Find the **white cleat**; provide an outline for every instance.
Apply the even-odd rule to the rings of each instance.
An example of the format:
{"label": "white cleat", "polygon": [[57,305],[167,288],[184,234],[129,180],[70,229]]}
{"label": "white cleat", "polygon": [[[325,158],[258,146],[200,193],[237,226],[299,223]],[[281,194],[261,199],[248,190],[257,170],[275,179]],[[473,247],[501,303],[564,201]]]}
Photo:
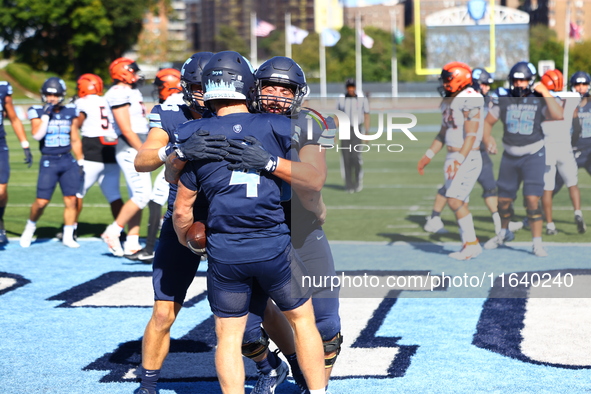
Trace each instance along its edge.
{"label": "white cleat", "polygon": [[21,247],[26,248],[30,246],[32,242],[33,236],[36,229],[36,227],[34,227],[26,226],[23,232],[19,241]]}
{"label": "white cleat", "polygon": [[71,248],[79,248],[80,246],[81,245],[72,239],[70,240],[65,240],[65,238],[62,242],[64,246]]}
{"label": "white cleat", "polygon": [[426,232],[439,234],[443,234],[448,232],[449,231],[444,228],[444,224],[439,216],[435,217],[427,217],[427,221],[423,228]]}
{"label": "white cleat", "polygon": [[524,222],[522,221],[511,221],[508,226],[508,230],[514,233],[515,232],[521,230],[524,226]]}
{"label": "white cleat", "polygon": [[507,242],[513,241],[515,237],[512,231],[507,231],[504,238],[502,238],[499,234],[494,237],[488,240],[484,245],[484,249],[490,250],[491,249],[495,249],[502,245],[503,245]]}
{"label": "white cleat", "polygon": [[534,245],[532,249],[532,252],[535,256],[540,257],[547,257],[548,255],[548,254],[544,247],[541,245],[538,246]]}
{"label": "white cleat", "polygon": [[468,260],[476,257],[482,253],[482,248],[477,239],[476,241],[464,244],[462,250],[458,252],[449,253],[449,257],[459,260]]}
{"label": "white cleat", "polygon": [[120,234],[117,230],[112,228],[112,225],[109,225],[101,236],[102,240],[106,243],[111,253],[116,256],[121,257],[124,255],[124,251],[121,245],[120,239],[119,238]]}

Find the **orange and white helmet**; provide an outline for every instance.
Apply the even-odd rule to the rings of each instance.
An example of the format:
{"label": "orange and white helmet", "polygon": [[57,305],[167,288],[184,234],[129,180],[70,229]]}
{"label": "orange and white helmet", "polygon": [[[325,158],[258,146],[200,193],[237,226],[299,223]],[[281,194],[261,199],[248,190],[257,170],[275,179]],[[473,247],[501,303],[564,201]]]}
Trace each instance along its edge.
{"label": "orange and white helmet", "polygon": [[177,93],[182,93],[181,80],[181,74],[179,70],[172,68],[166,68],[158,71],[155,78],[154,83],[158,90],[158,96],[161,103],[165,101],[170,95]]}
{"label": "orange and white helmet", "polygon": [[468,65],[462,62],[452,62],[445,65],[442,70],[440,77],[441,93],[448,97],[458,92],[468,86],[472,85],[472,70]]}
{"label": "orange and white helmet", "polygon": [[136,62],[131,59],[122,57],[113,61],[109,67],[110,75],[114,82],[121,82],[129,84],[133,84],[138,82],[143,77],[138,72],[139,68]]}
{"label": "orange and white helmet", "polygon": [[548,89],[548,90],[557,92],[563,90],[564,84],[564,80],[563,75],[561,71],[557,69],[553,69],[545,72],[545,74],[541,77],[541,81]]}
{"label": "orange and white helmet", "polygon": [[81,75],[78,79],[77,82],[78,97],[82,98],[89,95],[102,95],[103,91],[103,80],[97,75],[89,73]]}

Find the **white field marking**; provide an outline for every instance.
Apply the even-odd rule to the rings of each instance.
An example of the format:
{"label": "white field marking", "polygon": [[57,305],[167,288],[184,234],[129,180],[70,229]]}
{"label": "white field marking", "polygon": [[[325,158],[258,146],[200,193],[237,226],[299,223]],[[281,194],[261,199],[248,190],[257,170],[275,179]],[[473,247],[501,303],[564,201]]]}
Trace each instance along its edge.
{"label": "white field marking", "polygon": [[0,277],[0,291],[1,291],[8,288],[13,286],[17,282],[15,278]]}
{"label": "white field marking", "polygon": [[393,228],[391,229],[400,228],[419,228],[420,226],[416,224],[410,224],[408,225],[387,225],[386,228]]}
{"label": "white field marking", "polygon": [[420,209],[421,208],[417,205],[414,205],[409,207],[409,211],[416,211]]}

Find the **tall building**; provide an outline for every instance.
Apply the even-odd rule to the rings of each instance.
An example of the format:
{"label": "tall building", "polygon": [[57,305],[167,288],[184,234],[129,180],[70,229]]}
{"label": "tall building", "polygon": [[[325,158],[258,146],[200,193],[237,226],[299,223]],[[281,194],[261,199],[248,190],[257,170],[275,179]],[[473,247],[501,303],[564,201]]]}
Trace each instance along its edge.
{"label": "tall building", "polygon": [[[403,2],[386,2],[382,4],[356,7],[345,7],[344,14],[344,24],[351,28],[355,28],[357,14],[360,14],[361,25],[362,27],[369,26],[380,28],[380,29],[391,32],[394,22],[398,30],[404,30],[405,22],[405,6]],[[397,19],[394,21],[393,18]]]}
{"label": "tall building", "polygon": [[[548,0],[548,26],[556,31],[559,39],[564,40],[567,26],[570,29],[567,25],[567,8],[570,4],[570,23],[574,23],[573,28],[578,30],[581,40],[587,40],[591,38],[591,0]],[[586,23],[588,20],[590,23]]]}

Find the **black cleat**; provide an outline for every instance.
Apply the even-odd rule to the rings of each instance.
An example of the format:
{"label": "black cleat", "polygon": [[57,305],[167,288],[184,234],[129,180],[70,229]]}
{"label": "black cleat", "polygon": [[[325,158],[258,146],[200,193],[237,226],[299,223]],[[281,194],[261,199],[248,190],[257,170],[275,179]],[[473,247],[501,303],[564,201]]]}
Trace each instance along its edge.
{"label": "black cleat", "polygon": [[577,229],[580,234],[584,234],[586,231],[586,225],[584,221],[582,216],[578,215],[575,215],[575,222],[577,226]]}
{"label": "black cleat", "polygon": [[144,249],[142,249],[130,255],[125,255],[124,257],[130,260],[135,261],[140,261],[147,264],[151,264],[153,262],[154,256],[154,252],[149,252]]}

